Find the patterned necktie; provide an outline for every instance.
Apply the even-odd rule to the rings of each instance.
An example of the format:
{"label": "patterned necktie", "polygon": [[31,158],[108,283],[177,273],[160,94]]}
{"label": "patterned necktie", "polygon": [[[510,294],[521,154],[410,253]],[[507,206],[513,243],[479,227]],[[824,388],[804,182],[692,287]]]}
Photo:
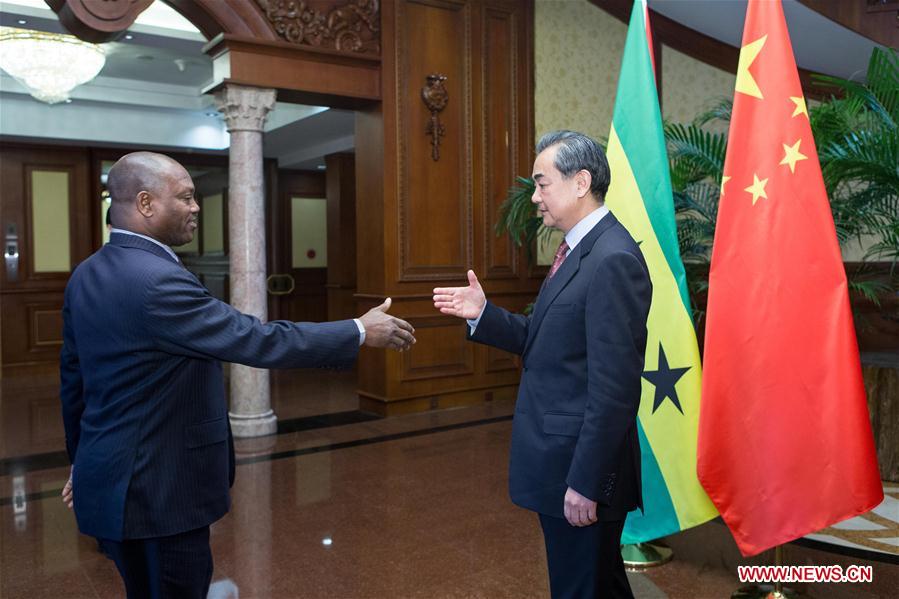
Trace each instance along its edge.
{"label": "patterned necktie", "polygon": [[568,252],[569,246],[565,240],[563,240],[555,254],[553,263],[547,277],[552,278],[564,261]]}

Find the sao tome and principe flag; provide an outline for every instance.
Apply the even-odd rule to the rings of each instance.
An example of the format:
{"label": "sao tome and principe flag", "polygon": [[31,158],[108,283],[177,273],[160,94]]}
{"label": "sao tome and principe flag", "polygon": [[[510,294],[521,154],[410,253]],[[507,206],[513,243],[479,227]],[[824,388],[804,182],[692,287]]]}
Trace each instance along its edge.
{"label": "sao tome and principe flag", "polygon": [[644,2],[635,2],[627,34],[607,151],[612,178],[605,202],[639,244],[650,271],[653,288],[638,426],[641,447],[644,512],[630,512],[621,541],[626,544],[648,541],[703,523],[718,515],[699,483],[696,473],[697,434],[702,372],[683,266],[679,251],[668,162],[651,57],[647,10]]}
{"label": "sao tome and principe flag", "polygon": [[698,476],[731,531],[743,555],[752,555],[870,510],[883,500],[847,288],[847,281],[802,90],[780,0],[749,0],[739,61],[710,273],[700,425]]}

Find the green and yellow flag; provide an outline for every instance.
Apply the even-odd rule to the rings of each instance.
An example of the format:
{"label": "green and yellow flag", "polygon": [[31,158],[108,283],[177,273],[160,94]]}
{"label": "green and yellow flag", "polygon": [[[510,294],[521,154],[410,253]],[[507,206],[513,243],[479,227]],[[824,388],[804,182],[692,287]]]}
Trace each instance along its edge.
{"label": "green and yellow flag", "polygon": [[686,284],[686,278],[678,247],[671,182],[650,49],[651,45],[645,1],[637,1],[634,6],[627,35],[607,151],[612,177],[605,203],[638,242],[648,265],[653,286],[638,427],[641,446],[644,513],[632,512],[627,519],[622,539],[625,544],[649,541],[703,523],[718,514],[696,477],[697,443],[701,385],[701,365]]}

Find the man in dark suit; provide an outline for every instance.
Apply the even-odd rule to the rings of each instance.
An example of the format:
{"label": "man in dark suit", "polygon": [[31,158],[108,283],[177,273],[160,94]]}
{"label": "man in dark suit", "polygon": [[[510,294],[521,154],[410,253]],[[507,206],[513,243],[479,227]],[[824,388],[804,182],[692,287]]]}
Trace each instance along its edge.
{"label": "man in dark suit", "polygon": [[205,598],[213,570],[208,526],[228,512],[234,472],[234,456],[220,360],[264,368],[313,367],[350,367],[362,344],[405,350],[414,342],[412,326],[386,314],[390,299],[358,319],[316,324],[279,321],[263,323],[212,297],[170,249],[193,240],[199,209],[190,175],[178,162],[159,154],[140,152],[126,155],[113,166],[108,175],[113,229],[109,243],[75,269],[66,288],[64,307],[64,344],[61,355],[61,397],[68,455],[74,466],[62,498],[74,510],[81,532],[98,538],[116,563],[130,597]]}
{"label": "man in dark suit", "polygon": [[620,539],[627,512],[642,506],[639,446],[636,419],[640,397],[651,287],[647,266],[635,241],[602,203],[610,181],[609,167],[601,147],[590,137],[565,130],[546,134],[538,144],[533,176],[536,186],[533,198],[545,225],[566,233],[529,317],[513,314],[488,302],[473,271],[468,271],[469,287],[434,289],[434,304],[441,312],[469,320],[469,339],[522,355],[523,370],[514,414],[510,462],[510,496],[515,504],[538,513],[544,535],[553,598],[632,597],[620,552]]}

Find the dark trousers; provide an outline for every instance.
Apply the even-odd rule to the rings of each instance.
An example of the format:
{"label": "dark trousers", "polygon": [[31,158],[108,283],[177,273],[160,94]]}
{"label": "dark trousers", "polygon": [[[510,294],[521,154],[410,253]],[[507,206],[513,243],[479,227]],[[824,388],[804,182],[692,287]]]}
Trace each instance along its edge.
{"label": "dark trousers", "polygon": [[552,599],[596,599],[601,598],[634,599],[625,571],[620,546],[624,520],[600,521],[586,527],[571,526],[565,519],[540,514],[539,518],[543,531],[546,548]]}
{"label": "dark trousers", "polygon": [[209,541],[209,526],[167,537],[117,541],[102,540],[102,545],[113,560],[125,584],[128,599],[206,599],[213,572],[213,562]]}

